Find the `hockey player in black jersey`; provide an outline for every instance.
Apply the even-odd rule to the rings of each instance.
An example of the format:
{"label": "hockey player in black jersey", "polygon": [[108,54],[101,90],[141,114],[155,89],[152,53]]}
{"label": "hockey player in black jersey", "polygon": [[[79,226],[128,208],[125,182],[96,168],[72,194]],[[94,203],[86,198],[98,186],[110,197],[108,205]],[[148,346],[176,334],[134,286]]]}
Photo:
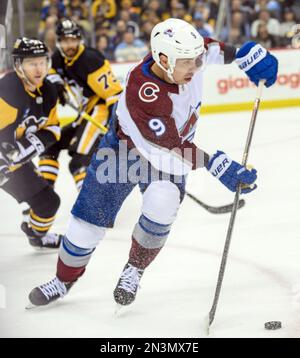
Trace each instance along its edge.
{"label": "hockey player in black jersey", "polygon": [[48,55],[48,49],[42,41],[20,37],[15,43],[12,53],[14,66],[14,71],[5,75],[0,81],[0,188],[16,199],[19,203],[25,202],[30,206],[29,221],[22,223],[21,228],[25,233],[31,245],[37,247],[57,248],[60,243],[60,236],[48,232],[53,222],[61,200],[45,179],[40,175],[32,162],[32,158],[43,153],[45,149],[60,139],[60,130],[57,113],[58,96],[54,85],[49,81],[45,79],[50,66],[51,61]]}
{"label": "hockey player in black jersey", "polygon": [[[100,52],[84,45],[79,27],[73,20],[63,19],[58,23],[56,31],[57,39],[57,47],[52,56],[52,67],[49,73],[48,79],[56,85],[59,95],[61,104],[64,105],[69,101],[67,89],[74,94],[80,107],[78,110],[79,113],[83,110],[97,122],[107,127],[114,105],[117,101],[122,88],[119,82],[115,77],[112,71],[110,64]],[[53,186],[58,175],[59,165],[58,157],[61,150],[67,149],[71,159],[69,163],[69,169],[74,179],[77,189],[80,190],[86,173],[86,169],[101,137],[101,131],[93,124],[82,118],[79,114],[76,120],[70,124],[62,128],[62,133],[60,141],[56,143],[41,156],[39,164],[39,171]]]}

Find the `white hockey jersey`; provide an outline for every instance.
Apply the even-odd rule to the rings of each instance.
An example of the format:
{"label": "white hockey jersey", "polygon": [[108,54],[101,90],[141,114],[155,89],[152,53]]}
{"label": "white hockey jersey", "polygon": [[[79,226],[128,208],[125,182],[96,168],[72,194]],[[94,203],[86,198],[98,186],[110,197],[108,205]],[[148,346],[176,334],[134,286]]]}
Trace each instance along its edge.
{"label": "white hockey jersey", "polygon": [[[129,147],[135,147],[157,170],[176,175],[185,175],[191,170],[204,165],[204,152],[197,148],[193,141],[201,104],[203,87],[203,70],[196,72],[189,84],[183,85],[169,84],[155,76],[150,69],[155,60],[149,55],[129,73],[125,90],[122,94],[117,107],[118,125],[119,123],[118,135],[121,139],[129,141]],[[236,48],[206,37],[205,42],[206,49],[205,60],[206,65],[213,64],[223,64],[232,62],[235,58]]]}

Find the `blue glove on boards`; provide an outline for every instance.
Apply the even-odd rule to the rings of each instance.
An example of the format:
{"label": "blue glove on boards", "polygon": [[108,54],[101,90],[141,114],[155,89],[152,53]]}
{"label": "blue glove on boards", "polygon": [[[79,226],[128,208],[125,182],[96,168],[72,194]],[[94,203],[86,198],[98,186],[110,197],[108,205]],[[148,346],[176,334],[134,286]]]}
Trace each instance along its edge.
{"label": "blue glove on boards", "polygon": [[239,183],[242,183],[241,193],[245,194],[251,192],[258,186],[254,183],[257,177],[255,169],[249,170],[245,167],[229,158],[225,153],[221,151],[217,151],[209,161],[207,165],[207,168],[210,173],[221,181],[221,183],[227,187],[231,191],[236,193]]}
{"label": "blue glove on boards", "polygon": [[259,80],[266,79],[265,86],[269,87],[274,84],[277,78],[278,66],[278,62],[277,58],[268,52],[265,48],[258,44],[252,41],[245,43],[238,51],[236,55],[236,62],[240,68],[246,73],[250,80],[258,86]]}

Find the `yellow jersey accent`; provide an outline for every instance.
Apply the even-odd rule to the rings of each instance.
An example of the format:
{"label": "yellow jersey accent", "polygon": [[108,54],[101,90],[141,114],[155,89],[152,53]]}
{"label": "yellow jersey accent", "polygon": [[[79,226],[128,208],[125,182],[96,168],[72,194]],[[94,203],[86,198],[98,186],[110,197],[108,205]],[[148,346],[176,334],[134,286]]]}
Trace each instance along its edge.
{"label": "yellow jersey accent", "polygon": [[87,83],[96,94],[100,97],[106,100],[111,97],[122,91],[122,88],[119,82],[114,75],[111,68],[109,62],[105,59],[103,66],[91,73],[87,77]]}
{"label": "yellow jersey accent", "polygon": [[78,174],[74,176],[74,178],[75,182],[79,182],[78,181],[85,178],[86,176],[86,172],[85,172]]}
{"label": "yellow jersey accent", "polygon": [[57,175],[55,174],[47,173],[43,173],[41,174],[43,178],[49,180],[56,181],[57,177]]}
{"label": "yellow jersey accent", "polygon": [[85,48],[86,47],[82,44],[80,44],[79,47],[78,51],[75,56],[71,59],[66,58],[65,56],[64,61],[66,65],[67,66],[71,66],[76,62],[83,52]]}
{"label": "yellow jersey accent", "polygon": [[96,122],[100,123],[101,124],[106,125],[107,120],[108,118],[109,112],[107,106],[104,104],[100,104],[96,106],[92,116]]}
{"label": "yellow jersey accent", "polygon": [[15,122],[15,121],[17,117],[18,109],[10,105],[1,98],[0,99],[0,130]]}
{"label": "yellow jersey accent", "polygon": [[31,223],[30,222],[30,226],[34,229],[41,232],[47,231],[51,228],[52,224],[51,222],[51,225],[44,227],[40,227],[35,225]]}
{"label": "yellow jersey accent", "polygon": [[58,161],[50,159],[41,159],[38,164],[39,166],[44,165],[48,165],[54,167],[59,168],[59,164]]}
{"label": "yellow jersey accent", "polygon": [[78,147],[78,153],[85,154],[87,154],[100,133],[100,131],[94,124],[90,123],[88,123],[81,137]]}
{"label": "yellow jersey accent", "polygon": [[34,213],[32,209],[30,211],[30,215],[33,219],[42,223],[46,223],[54,221],[55,217],[56,216],[54,216],[50,218],[42,218],[38,216]]}

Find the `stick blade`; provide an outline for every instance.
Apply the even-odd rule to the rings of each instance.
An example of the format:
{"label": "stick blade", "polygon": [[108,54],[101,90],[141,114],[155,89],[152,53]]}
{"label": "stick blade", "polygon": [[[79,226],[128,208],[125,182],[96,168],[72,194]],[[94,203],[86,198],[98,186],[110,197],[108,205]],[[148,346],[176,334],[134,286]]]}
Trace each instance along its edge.
{"label": "stick blade", "polygon": [[[233,204],[234,203],[226,205],[217,207],[209,206],[208,205],[207,210],[211,213],[215,214],[219,214],[228,213],[232,211],[233,207]],[[244,199],[240,199],[238,203],[238,209],[239,209],[245,206],[245,201]]]}

